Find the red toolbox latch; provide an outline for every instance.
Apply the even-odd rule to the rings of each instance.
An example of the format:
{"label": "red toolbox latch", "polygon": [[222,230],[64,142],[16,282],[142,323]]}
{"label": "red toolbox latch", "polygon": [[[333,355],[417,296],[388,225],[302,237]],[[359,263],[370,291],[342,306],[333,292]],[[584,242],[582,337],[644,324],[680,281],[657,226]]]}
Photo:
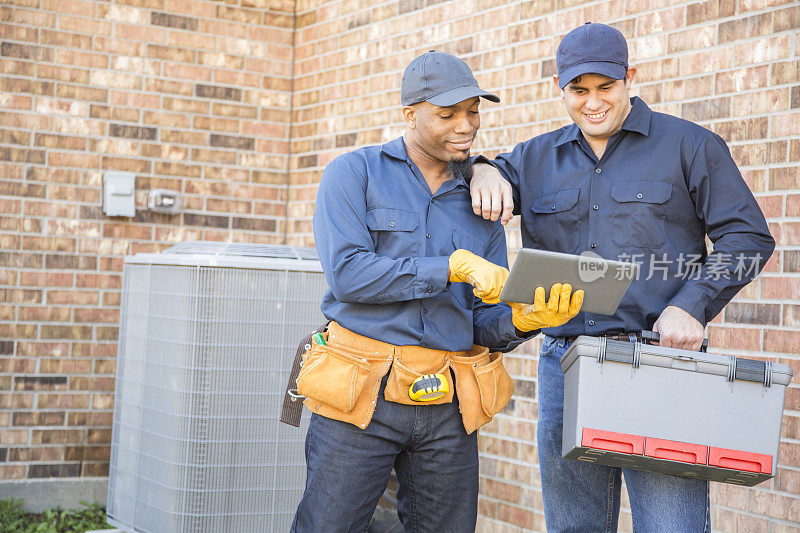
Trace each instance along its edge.
{"label": "red toolbox latch", "polygon": [[708,465],[736,470],[768,474],[772,475],[772,456],[768,455],[749,452],[711,447],[709,450],[709,456]]}
{"label": "red toolbox latch", "polygon": [[644,455],[660,459],[696,464],[706,464],[708,456],[708,447],[703,445],[646,437],[645,443]]}
{"label": "red toolbox latch", "polygon": [[582,446],[597,449],[615,452],[639,455],[643,454],[645,438],[641,436],[627,434],[588,428],[583,428],[582,437]]}

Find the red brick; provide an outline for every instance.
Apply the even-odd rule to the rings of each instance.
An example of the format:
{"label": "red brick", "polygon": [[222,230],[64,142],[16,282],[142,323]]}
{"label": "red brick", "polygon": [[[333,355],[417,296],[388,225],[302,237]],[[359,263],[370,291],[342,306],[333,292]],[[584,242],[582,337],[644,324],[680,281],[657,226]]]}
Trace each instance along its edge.
{"label": "red brick", "polygon": [[35,360],[31,359],[13,358],[0,358],[0,372],[7,373],[33,373],[35,369]]}
{"label": "red brick", "polygon": [[81,477],[107,477],[109,473],[109,462],[83,462],[81,465]]}
{"label": "red brick", "polygon": [[25,477],[26,469],[27,469],[26,465],[0,465],[0,479],[12,480],[13,479],[22,479]]}
{"label": "red brick", "polygon": [[87,433],[87,443],[94,444],[106,444],[111,442],[111,429],[89,429]]}
{"label": "red brick", "polygon": [[34,356],[39,357],[44,356],[59,357],[69,355],[69,344],[65,342],[17,342],[17,353],[21,356]]}
{"label": "red brick", "polygon": [[33,395],[30,393],[2,393],[0,396],[0,407],[4,409],[29,409],[33,407]]}
{"label": "red brick", "polygon": [[111,26],[110,22],[89,18],[70,17],[65,15],[59,15],[58,20],[59,29],[87,33],[94,35],[109,35]]}
{"label": "red brick", "polygon": [[58,339],[81,340],[92,339],[92,330],[91,326],[68,326],[42,325],[40,333],[42,339]]}
{"label": "red brick", "polygon": [[791,353],[796,353],[798,345],[800,347],[800,331],[772,330],[766,330],[764,333],[764,349],[768,352]]}
{"label": "red brick", "polygon": [[10,429],[0,429],[0,445],[28,444],[28,430]]}
{"label": "red brick", "polygon": [[71,377],[70,382],[69,389],[75,391],[85,390],[90,391],[114,391],[114,378],[94,377],[89,378],[87,377]]}
{"label": "red brick", "polygon": [[120,239],[141,239],[146,240],[152,238],[152,228],[148,226],[137,226],[121,224],[104,224],[103,231],[103,236]]}
{"label": "red brick", "polygon": [[113,343],[72,343],[72,355],[78,357],[78,356],[97,357],[115,357],[117,354],[117,345]]}
{"label": "red brick", "polygon": [[41,409],[86,409],[89,405],[90,394],[86,393],[77,394],[71,393],[37,393],[37,399],[36,408]]}
{"label": "red brick", "polygon": [[736,65],[744,65],[768,61],[774,61],[789,57],[788,47],[790,42],[788,36],[778,36],[776,37],[765,38],[752,42],[744,43],[736,45],[735,50]]}
{"label": "red brick", "polygon": [[796,522],[800,522],[800,507],[796,503],[796,499],[791,497],[775,493],[768,492],[761,490],[754,490],[752,494],[751,512],[762,514]]}
{"label": "red brick", "polygon": [[533,524],[533,512],[530,510],[499,503],[497,509],[497,515],[499,520],[527,529],[531,529]]}
{"label": "red brick", "polygon": [[209,18],[215,16],[215,4],[197,0],[165,0],[164,5],[164,9],[169,12],[200,16]]}
{"label": "red brick", "polygon": [[89,288],[112,289],[120,289],[121,285],[121,276],[117,274],[98,274],[78,273],[76,276],[76,286],[79,288]]}
{"label": "red brick", "polygon": [[709,343],[709,350],[718,353],[724,353],[726,348],[733,348],[739,350],[760,351],[760,343],[761,333],[759,329],[739,328],[733,328],[723,327],[713,324],[708,326],[707,335]]}
{"label": "red brick", "polygon": [[9,462],[27,462],[50,461],[62,461],[64,458],[65,448],[62,446],[47,446],[45,447],[34,447],[28,448],[18,447],[10,448],[8,458]]}
{"label": "red brick", "polygon": [[68,287],[73,285],[73,274],[69,273],[37,272],[20,272],[20,284],[24,286],[49,287]]}
{"label": "red brick", "polygon": [[740,92],[746,90],[759,88],[768,86],[769,66],[761,66],[757,67],[749,68],[723,72],[716,75],[716,90],[718,94],[732,92]]}
{"label": "red brick", "polygon": [[26,41],[36,43],[38,39],[38,33],[36,28],[31,28],[23,26],[10,24],[0,23],[0,39],[14,41]]}
{"label": "red brick", "polygon": [[19,320],[26,321],[45,322],[49,322],[53,321],[58,322],[67,322],[70,318],[71,308],[55,307],[47,306],[49,307],[19,307]]}
{"label": "red brick", "polygon": [[[797,189],[800,185],[800,166],[796,166],[792,167],[785,167],[771,168],[769,175],[769,186],[770,190],[792,189]],[[796,244],[800,241],[793,241],[792,244]]]}
{"label": "red brick", "polygon": [[92,362],[87,359],[42,359],[40,362],[40,367],[39,371],[44,374],[50,373],[61,374],[87,374],[91,372]]}

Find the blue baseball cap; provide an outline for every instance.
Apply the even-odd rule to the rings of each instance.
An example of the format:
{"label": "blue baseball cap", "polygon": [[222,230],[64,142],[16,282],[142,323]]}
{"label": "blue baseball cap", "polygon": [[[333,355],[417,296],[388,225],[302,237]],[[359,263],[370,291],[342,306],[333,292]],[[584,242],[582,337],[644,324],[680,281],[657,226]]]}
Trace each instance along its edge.
{"label": "blue baseball cap", "polygon": [[494,102],[500,102],[499,97],[480,88],[469,66],[462,60],[452,55],[434,50],[430,51],[412,60],[406,68],[403,74],[401,84],[401,99],[402,105],[407,106],[426,101],[434,105],[442,107],[448,107],[473,97],[482,97]]}
{"label": "blue baseball cap", "polygon": [[628,66],[628,52],[627,43],[622,33],[616,29],[604,24],[587,22],[583,25],[570,31],[562,40],[557,48],[556,62],[559,79],[559,86],[562,90],[568,83],[577,77],[587,73],[600,74],[615,79],[624,79]]}

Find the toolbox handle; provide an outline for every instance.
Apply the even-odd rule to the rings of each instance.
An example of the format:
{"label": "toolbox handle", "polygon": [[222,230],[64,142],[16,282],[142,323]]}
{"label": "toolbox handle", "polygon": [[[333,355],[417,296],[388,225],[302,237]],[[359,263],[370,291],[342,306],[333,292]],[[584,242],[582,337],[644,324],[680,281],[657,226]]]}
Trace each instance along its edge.
{"label": "toolbox handle", "polygon": [[[660,336],[658,332],[647,330],[642,330],[640,333],[642,343],[649,344],[660,341]],[[707,352],[708,343],[708,339],[703,339],[703,341],[699,351],[702,352]]]}

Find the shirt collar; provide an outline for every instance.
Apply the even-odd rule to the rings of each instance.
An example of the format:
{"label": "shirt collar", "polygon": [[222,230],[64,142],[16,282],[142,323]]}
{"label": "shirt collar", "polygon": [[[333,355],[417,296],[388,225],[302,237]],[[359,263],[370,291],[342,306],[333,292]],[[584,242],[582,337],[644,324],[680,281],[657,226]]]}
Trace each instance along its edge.
{"label": "shirt collar", "polygon": [[[402,136],[381,145],[381,152],[395,159],[406,161],[410,164],[414,164],[408,155],[404,143],[403,137]],[[456,186],[469,187],[463,177],[458,177],[455,181]]]}
{"label": "shirt collar", "polygon": [[[622,130],[636,132],[646,136],[649,135],[649,130],[652,112],[650,108],[639,97],[631,97],[632,108],[621,127]],[[566,127],[564,131],[555,144],[556,147],[571,141],[577,141],[580,137],[580,129],[574,122]]]}
{"label": "shirt collar", "polygon": [[402,135],[401,136],[393,140],[383,144],[381,147],[381,151],[391,157],[402,160],[409,160]]}

